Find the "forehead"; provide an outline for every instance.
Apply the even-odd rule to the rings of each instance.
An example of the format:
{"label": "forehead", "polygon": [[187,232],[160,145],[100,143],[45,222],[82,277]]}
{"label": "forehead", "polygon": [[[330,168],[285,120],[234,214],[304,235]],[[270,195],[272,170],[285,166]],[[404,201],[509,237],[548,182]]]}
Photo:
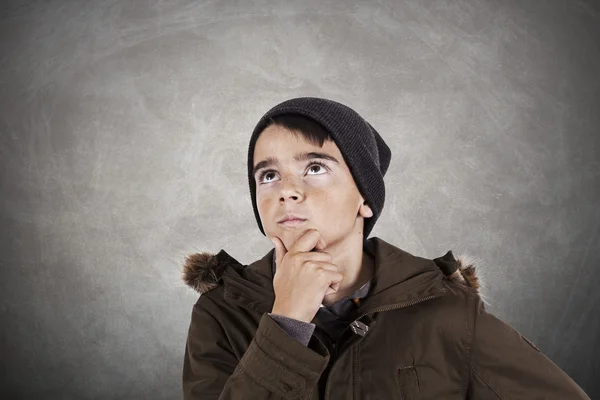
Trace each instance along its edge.
{"label": "forehead", "polygon": [[[288,160],[295,163],[302,163],[315,158],[320,158],[326,160],[332,165],[347,166],[340,151],[334,141],[325,141],[322,147],[312,144],[299,134],[295,135],[285,128],[275,125],[271,125],[262,132],[255,145],[253,157],[254,167],[254,175],[258,170],[279,164],[279,160],[284,161]],[[325,157],[317,157],[312,153],[317,153]]]}
{"label": "forehead", "polygon": [[254,147],[254,160],[258,161],[257,157],[278,156],[278,153],[282,155],[287,153],[291,154],[299,150],[308,150],[324,152],[328,153],[334,156],[341,156],[341,152],[333,140],[328,140],[324,142],[322,147],[314,144],[305,139],[300,133],[294,134],[286,128],[276,125],[269,125],[260,135]]}

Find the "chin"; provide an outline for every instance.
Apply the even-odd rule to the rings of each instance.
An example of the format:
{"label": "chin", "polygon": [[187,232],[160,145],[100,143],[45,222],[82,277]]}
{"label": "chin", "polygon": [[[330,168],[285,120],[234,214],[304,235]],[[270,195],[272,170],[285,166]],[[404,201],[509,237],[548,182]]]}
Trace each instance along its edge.
{"label": "chin", "polygon": [[274,235],[280,237],[287,247],[289,240],[289,246],[293,245],[294,243],[302,237],[310,230],[315,229],[319,231],[323,236],[323,232],[317,228],[313,226],[303,226],[296,229],[283,228],[279,227],[275,230]]}

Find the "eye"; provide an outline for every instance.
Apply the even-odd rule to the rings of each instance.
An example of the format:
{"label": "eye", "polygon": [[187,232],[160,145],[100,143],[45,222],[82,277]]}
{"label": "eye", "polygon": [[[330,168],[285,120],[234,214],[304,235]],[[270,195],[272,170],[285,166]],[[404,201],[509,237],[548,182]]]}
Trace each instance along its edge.
{"label": "eye", "polygon": [[[317,161],[315,161],[310,164],[309,164],[308,168],[309,172],[313,167],[317,166],[322,168],[323,169],[328,170],[328,169],[325,164],[322,163]],[[259,174],[259,183],[262,183],[264,178],[268,175],[276,172],[273,170],[265,170]],[[264,183],[268,183],[273,181],[268,181]],[[319,175],[321,174],[317,174],[315,175]]]}
{"label": "eye", "polygon": [[320,168],[317,169],[326,169],[326,166],[323,164],[319,162],[314,162],[309,165],[309,170],[312,170],[312,167],[316,166]]}

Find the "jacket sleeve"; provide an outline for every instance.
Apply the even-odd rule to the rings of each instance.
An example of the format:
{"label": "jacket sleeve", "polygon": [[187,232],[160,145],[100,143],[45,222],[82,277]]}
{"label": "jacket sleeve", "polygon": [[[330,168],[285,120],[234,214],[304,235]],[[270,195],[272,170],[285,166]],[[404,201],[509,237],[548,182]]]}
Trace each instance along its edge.
{"label": "jacket sleeve", "polygon": [[305,346],[307,346],[314,331],[316,326],[314,323],[309,323],[284,316],[276,314],[268,313],[269,316],[285,331]]}
{"label": "jacket sleeve", "polygon": [[473,400],[526,399],[563,400],[590,399],[582,389],[563,371],[548,358],[532,343],[513,328],[485,310],[483,302],[477,297],[470,371],[470,382],[467,398]]}
{"label": "jacket sleeve", "polygon": [[215,312],[216,307],[209,307],[211,300],[202,295],[194,306],[185,349],[182,386],[185,400],[215,400],[272,399],[276,398],[289,399],[298,399],[311,393],[328,363],[330,357],[326,348],[317,340],[312,341],[308,347],[302,344],[282,329],[274,320],[264,313],[252,341],[240,359],[236,357],[223,326]]}

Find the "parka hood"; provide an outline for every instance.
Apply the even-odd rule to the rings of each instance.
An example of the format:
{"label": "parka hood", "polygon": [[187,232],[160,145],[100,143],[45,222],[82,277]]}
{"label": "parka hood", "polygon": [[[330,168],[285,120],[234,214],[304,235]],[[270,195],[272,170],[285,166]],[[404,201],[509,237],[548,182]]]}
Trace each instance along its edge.
{"label": "parka hood", "polygon": [[[397,293],[411,292],[413,297],[429,294],[435,296],[444,291],[440,282],[442,278],[454,281],[471,288],[479,294],[480,283],[476,273],[474,263],[465,262],[460,255],[456,260],[451,250],[442,256],[430,260],[413,255],[386,242],[380,238],[372,237],[365,242],[364,250],[375,258],[375,273],[373,283],[374,287],[369,297],[387,296],[386,300],[374,301],[372,305],[379,305],[391,300],[391,287],[399,290],[392,299],[399,302]],[[200,294],[204,294],[222,285],[225,285],[225,298],[261,311],[268,311],[274,300],[274,293],[272,283],[273,276],[271,266],[274,249],[271,249],[263,258],[247,266],[240,263],[223,250],[217,253],[199,252],[188,255],[183,265],[182,278],[186,284]],[[369,302],[367,297],[365,303]]]}

